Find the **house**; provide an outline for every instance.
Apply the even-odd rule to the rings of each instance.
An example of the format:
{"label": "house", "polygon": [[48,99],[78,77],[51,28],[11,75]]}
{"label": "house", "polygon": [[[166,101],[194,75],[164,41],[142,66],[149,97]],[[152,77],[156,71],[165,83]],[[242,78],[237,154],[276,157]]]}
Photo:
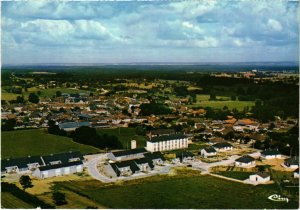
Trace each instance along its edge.
{"label": "house", "polygon": [[222,151],[220,152],[224,151],[228,151],[233,150],[233,146],[227,142],[219,142],[221,143],[217,143],[212,146],[216,151]]}
{"label": "house", "polygon": [[114,174],[110,174],[110,175],[115,177],[115,176],[119,177],[120,176],[129,176],[135,173],[138,173],[140,170],[136,163],[135,164],[134,160],[126,160],[121,162],[111,163],[109,164],[113,170]]}
{"label": "house", "polygon": [[74,173],[82,172],[83,170],[83,163],[80,159],[80,161],[75,161],[62,163],[50,165],[42,166],[38,168],[34,171],[32,175],[35,177],[42,179],[47,178],[59,176],[68,175]]}
{"label": "house", "polygon": [[168,135],[175,134],[175,130],[173,129],[158,129],[154,130],[151,130],[147,135],[149,138],[154,137],[163,136]]}
{"label": "house", "polygon": [[89,122],[64,122],[66,123],[61,123],[58,125],[60,129],[67,131],[73,131],[82,126],[89,126],[92,124]]}
{"label": "house", "polygon": [[44,165],[44,163],[40,156],[27,156],[29,157],[10,159],[5,159],[1,160],[1,174],[12,173],[25,173],[30,172],[30,171],[35,169],[40,166]]}
{"label": "house", "polygon": [[144,156],[147,158],[151,159],[154,165],[162,165],[164,163],[165,159],[162,153],[160,152],[156,152],[150,153],[150,152],[148,153],[144,153]]}
{"label": "house", "polygon": [[113,161],[121,161],[133,159],[143,158],[144,156],[143,154],[147,152],[145,148],[138,148],[134,149],[126,150],[121,151],[113,152],[108,153],[108,158]]}
{"label": "house", "polygon": [[217,152],[213,147],[207,147],[203,149],[199,152],[201,152],[201,156],[206,158],[209,157],[216,156]]}
{"label": "house", "polygon": [[139,159],[135,159],[134,161],[135,163],[139,168],[141,172],[147,172],[151,170],[153,170],[154,166],[152,160],[148,158],[141,158]]}
{"label": "house", "polygon": [[193,153],[185,151],[177,153],[176,152],[176,157],[177,161],[179,158],[180,162],[184,162],[194,160],[194,156]]}
{"label": "house", "polygon": [[261,152],[261,157],[265,159],[268,159],[281,158],[281,155],[279,151],[277,150],[266,150]]}
{"label": "house", "polygon": [[269,181],[270,181],[270,175],[268,173],[264,172],[258,172],[258,173],[251,175],[250,175],[249,179],[251,182],[260,183],[265,183]]}
{"label": "house", "polygon": [[299,178],[299,168],[297,168],[293,173],[293,177],[296,178],[300,179]]}
{"label": "house", "polygon": [[188,146],[188,138],[186,135],[180,134],[173,134],[169,135],[160,136],[156,137],[153,137],[148,140],[147,141],[147,145],[146,149],[151,152],[162,151],[178,149],[187,148]]}
{"label": "house", "polygon": [[292,157],[285,160],[283,164],[284,167],[292,169],[295,169],[299,168],[299,157],[297,156],[293,157]]}
{"label": "house", "polygon": [[240,167],[254,167],[256,165],[255,160],[254,158],[248,155],[244,155],[246,156],[243,156],[235,160],[235,166]]}

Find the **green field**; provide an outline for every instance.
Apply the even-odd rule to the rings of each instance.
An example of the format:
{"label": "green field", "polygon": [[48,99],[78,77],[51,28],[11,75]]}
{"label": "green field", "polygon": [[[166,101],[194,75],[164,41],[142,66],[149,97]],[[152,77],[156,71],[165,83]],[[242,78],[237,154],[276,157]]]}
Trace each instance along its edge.
{"label": "green field", "polygon": [[139,209],[150,208],[154,209],[159,208],[167,208],[178,209],[183,208],[187,209],[192,208],[211,208],[209,209],[222,208],[230,209],[237,208],[250,209],[257,208],[261,209],[266,208],[274,209],[291,208],[297,208],[298,200],[292,199],[290,203],[282,202],[274,202],[267,199],[271,194],[279,193],[276,185],[260,186],[253,186],[229,181],[217,178],[207,175],[200,175],[198,171],[191,171],[183,170],[181,173],[173,176],[162,175],[149,178],[141,179],[115,184],[106,184],[96,181],[83,181],[64,182],[56,183],[54,188],[63,191],[69,191],[76,192],[82,196],[87,197],[108,208],[132,208]]}
{"label": "green field", "polygon": [[31,205],[27,203],[26,203],[13,195],[11,193],[5,192],[1,192],[1,208],[13,209],[22,208],[27,209],[31,209],[35,207]]}
{"label": "green field", "polygon": [[40,129],[35,129],[31,130],[27,130],[11,131],[1,132],[1,158],[14,157],[22,157],[30,155],[43,155],[53,153],[66,152],[72,150],[72,151],[79,150],[84,154],[98,152],[98,149],[90,146],[83,145],[73,142],[70,138],[49,134],[44,131]]}
{"label": "green field", "polygon": [[124,149],[128,148],[130,149],[131,140],[136,140],[137,142],[137,147],[145,147],[146,145],[146,138],[145,136],[137,135],[135,131],[135,128],[107,128],[103,129],[97,129],[97,133],[102,134],[114,135],[118,137],[119,140],[122,144]]}
{"label": "green field", "polygon": [[255,172],[248,172],[232,171],[221,171],[217,173],[216,174],[227,177],[236,179],[240,180],[244,180],[248,179],[250,175],[255,174]]}

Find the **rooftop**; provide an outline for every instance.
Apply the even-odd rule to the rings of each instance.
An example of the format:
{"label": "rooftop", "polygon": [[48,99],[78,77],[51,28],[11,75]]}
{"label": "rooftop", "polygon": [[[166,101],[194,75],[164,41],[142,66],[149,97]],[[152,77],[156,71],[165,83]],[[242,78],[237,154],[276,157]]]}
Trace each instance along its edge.
{"label": "rooftop", "polygon": [[246,156],[243,156],[235,160],[236,162],[249,163],[253,161],[254,161],[256,160],[252,157],[248,155],[244,155]]}
{"label": "rooftop", "polygon": [[162,136],[154,137],[148,140],[148,141],[155,142],[167,141],[172,140],[187,138],[187,136],[183,134],[170,134],[172,135],[168,135]]}

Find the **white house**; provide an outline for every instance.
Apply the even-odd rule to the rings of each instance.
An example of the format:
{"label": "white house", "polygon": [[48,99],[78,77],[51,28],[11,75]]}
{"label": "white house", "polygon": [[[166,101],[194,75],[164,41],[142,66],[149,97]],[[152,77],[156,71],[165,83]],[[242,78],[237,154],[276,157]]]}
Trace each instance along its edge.
{"label": "white house", "polygon": [[230,144],[226,142],[219,142],[221,143],[217,143],[212,146],[217,152],[228,151],[233,150],[233,146]]}
{"label": "white house", "polygon": [[261,152],[261,157],[265,159],[268,159],[281,158],[281,153],[277,150],[266,150]]}
{"label": "white house", "polygon": [[176,158],[177,162],[179,160],[181,162],[188,162],[194,160],[194,156],[193,153],[185,151],[177,153],[176,154]]}
{"label": "white house", "polygon": [[42,179],[47,178],[58,176],[67,175],[74,173],[81,172],[83,171],[83,165],[82,161],[73,161],[75,162],[70,162],[58,164],[43,166],[40,167],[35,170],[32,175],[35,177]]}
{"label": "white house", "polygon": [[213,147],[208,147],[203,149],[199,152],[201,152],[201,156],[206,158],[209,157],[216,156],[217,152]]}
{"label": "white house", "polygon": [[299,168],[299,157],[297,156],[293,157],[292,157],[285,160],[283,164],[284,167],[292,169],[295,169]]}
{"label": "white house", "polygon": [[250,167],[254,167],[256,165],[255,160],[254,158],[248,155],[244,155],[246,156],[243,156],[235,160],[235,166],[240,167],[245,167],[249,168]]}
{"label": "white house", "polygon": [[299,180],[299,168],[295,170],[293,174],[294,179],[295,178],[298,178]]}
{"label": "white house", "polygon": [[180,134],[170,134],[172,135],[167,135],[150,138],[151,139],[147,140],[147,145],[146,149],[151,152],[162,151],[170,150],[187,148],[188,146],[188,138],[186,135]]}
{"label": "white house", "polygon": [[270,181],[270,175],[268,173],[264,172],[258,172],[258,173],[251,175],[250,175],[249,179],[251,182],[260,183],[265,183],[269,181]]}
{"label": "white house", "polygon": [[160,152],[156,152],[150,153],[150,152],[148,153],[144,153],[144,155],[146,158],[150,158],[152,161],[154,165],[163,165],[164,161],[165,161],[165,159],[162,153]]}

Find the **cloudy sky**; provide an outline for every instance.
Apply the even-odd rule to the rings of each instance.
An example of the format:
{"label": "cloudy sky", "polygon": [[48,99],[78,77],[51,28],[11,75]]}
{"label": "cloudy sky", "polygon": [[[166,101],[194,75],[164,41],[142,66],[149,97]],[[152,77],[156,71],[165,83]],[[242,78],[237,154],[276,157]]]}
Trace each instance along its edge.
{"label": "cloudy sky", "polygon": [[39,63],[113,63],[136,62],[228,62],[267,61],[298,61],[299,53],[299,21],[298,2],[273,0],[259,1],[250,0],[248,1],[201,0],[195,1],[108,2],[94,1],[68,2],[64,1],[28,1],[2,2],[2,19],[1,23],[2,35],[2,64]]}

